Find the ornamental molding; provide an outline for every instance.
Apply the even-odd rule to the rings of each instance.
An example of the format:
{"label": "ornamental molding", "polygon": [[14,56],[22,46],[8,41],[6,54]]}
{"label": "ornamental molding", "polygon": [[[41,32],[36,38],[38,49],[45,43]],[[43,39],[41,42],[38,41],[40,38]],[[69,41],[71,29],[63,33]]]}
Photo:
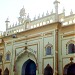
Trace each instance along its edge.
{"label": "ornamental molding", "polygon": [[16,55],[15,59],[16,57],[16,61],[22,57],[23,55],[27,55],[29,58],[32,54],[34,57],[36,61],[37,59],[37,58],[34,53],[35,52],[33,52],[29,50],[23,50],[20,54]]}

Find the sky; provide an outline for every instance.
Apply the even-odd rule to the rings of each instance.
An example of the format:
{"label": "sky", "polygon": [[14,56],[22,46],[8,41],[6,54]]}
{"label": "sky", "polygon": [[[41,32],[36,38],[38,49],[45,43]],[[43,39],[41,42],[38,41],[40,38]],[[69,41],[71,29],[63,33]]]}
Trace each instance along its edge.
{"label": "sky", "polygon": [[[15,24],[19,16],[20,9],[24,6],[26,13],[29,13],[31,19],[33,19],[35,16],[36,14],[36,18],[39,14],[42,15],[44,11],[45,15],[48,10],[49,14],[52,10],[52,8],[54,12],[54,4],[52,3],[56,0],[0,0],[0,31],[6,31],[6,27],[5,22],[8,17],[9,19],[11,26],[14,22]],[[66,15],[70,15],[69,14],[71,10],[72,9],[75,14],[75,0],[57,0],[60,1],[59,8],[59,13],[61,13],[63,9],[64,6],[65,10]]]}

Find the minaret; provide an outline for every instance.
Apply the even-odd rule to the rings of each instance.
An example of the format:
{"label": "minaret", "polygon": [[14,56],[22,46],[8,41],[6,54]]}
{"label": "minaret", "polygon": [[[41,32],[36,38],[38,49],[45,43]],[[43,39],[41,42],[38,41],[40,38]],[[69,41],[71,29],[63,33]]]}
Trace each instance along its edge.
{"label": "minaret", "polygon": [[7,18],[5,22],[6,24],[6,31],[8,28],[8,26],[10,22],[8,18]]}
{"label": "minaret", "polygon": [[60,2],[56,0],[54,1],[55,9],[55,21],[58,22],[59,20],[58,9],[58,5]]}

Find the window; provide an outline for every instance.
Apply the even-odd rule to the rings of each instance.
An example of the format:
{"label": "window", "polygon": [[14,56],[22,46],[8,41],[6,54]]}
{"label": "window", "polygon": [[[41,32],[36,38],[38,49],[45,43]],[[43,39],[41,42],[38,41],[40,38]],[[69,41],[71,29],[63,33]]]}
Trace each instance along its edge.
{"label": "window", "polygon": [[46,49],[46,55],[51,55],[51,47],[49,45]]}
{"label": "window", "polygon": [[52,44],[50,44],[49,41],[45,48],[46,52],[46,55],[51,55],[52,53]]}
{"label": "window", "polygon": [[0,55],[0,62],[2,62],[2,55]]}
{"label": "window", "polygon": [[71,53],[75,53],[75,45],[72,43],[68,45],[68,53],[70,54]]}
{"label": "window", "polygon": [[9,61],[10,61],[10,54],[7,54],[6,56],[6,60]]}

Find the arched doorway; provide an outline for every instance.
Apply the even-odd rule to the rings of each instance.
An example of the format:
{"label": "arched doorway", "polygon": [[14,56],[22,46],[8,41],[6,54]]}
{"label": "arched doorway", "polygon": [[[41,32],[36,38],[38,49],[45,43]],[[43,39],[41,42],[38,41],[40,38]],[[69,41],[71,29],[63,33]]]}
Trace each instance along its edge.
{"label": "arched doorway", "polygon": [[9,75],[9,71],[7,67],[4,72],[4,75]]}
{"label": "arched doorway", "polygon": [[3,69],[0,69],[0,75],[3,75],[1,74],[2,70]]}
{"label": "arched doorway", "polygon": [[75,75],[75,64],[73,64],[69,66],[67,73],[67,75]]}
{"label": "arched doorway", "polygon": [[53,70],[49,64],[47,64],[46,68],[44,70],[44,75],[53,75]]}
{"label": "arched doorway", "polygon": [[75,75],[75,63],[71,63],[69,64],[64,67],[64,71],[63,75]]}
{"label": "arched doorway", "polygon": [[36,66],[35,62],[30,59],[28,60],[23,64],[22,69],[22,75],[36,75]]}

